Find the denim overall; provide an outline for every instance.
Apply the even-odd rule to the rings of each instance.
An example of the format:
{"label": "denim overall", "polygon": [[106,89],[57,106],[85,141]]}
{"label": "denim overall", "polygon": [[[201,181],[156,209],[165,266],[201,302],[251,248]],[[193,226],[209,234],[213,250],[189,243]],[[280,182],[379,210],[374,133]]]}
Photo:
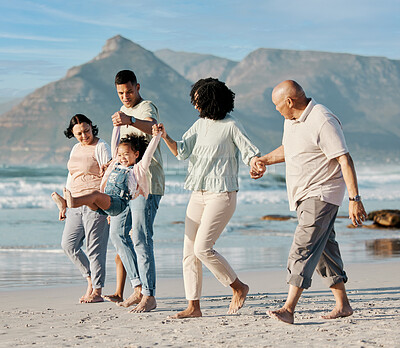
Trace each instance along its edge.
{"label": "denim overall", "polygon": [[117,165],[112,171],[109,176],[107,182],[104,193],[110,196],[111,200],[110,206],[107,210],[103,210],[109,215],[114,216],[118,215],[125,210],[128,204],[132,197],[129,193],[128,184],[129,169],[134,166],[127,167],[127,168]]}

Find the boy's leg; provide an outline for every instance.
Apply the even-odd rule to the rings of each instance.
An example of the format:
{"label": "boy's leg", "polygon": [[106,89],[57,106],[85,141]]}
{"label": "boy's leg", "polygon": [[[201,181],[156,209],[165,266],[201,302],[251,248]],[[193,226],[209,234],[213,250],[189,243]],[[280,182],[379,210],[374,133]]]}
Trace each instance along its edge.
{"label": "boy's leg", "polygon": [[120,295],[121,301],[123,300],[123,296],[126,278],[127,273],[120,258],[118,254],[117,255],[115,259],[116,267],[116,294]]}
{"label": "boy's leg", "polygon": [[115,258],[116,268],[116,289],[114,294],[110,295],[104,295],[104,299],[105,298],[113,302],[122,302],[123,300],[123,295],[126,278],[126,274],[127,274],[120,257],[118,253]]}

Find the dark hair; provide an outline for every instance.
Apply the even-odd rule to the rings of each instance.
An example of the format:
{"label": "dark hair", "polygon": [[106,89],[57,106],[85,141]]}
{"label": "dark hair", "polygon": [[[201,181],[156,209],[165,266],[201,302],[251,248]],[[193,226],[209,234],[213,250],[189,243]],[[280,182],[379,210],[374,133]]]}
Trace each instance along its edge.
{"label": "dark hair", "polygon": [[91,120],[84,115],[82,114],[77,114],[71,118],[70,123],[68,127],[64,132],[64,133],[67,138],[71,138],[74,137],[73,130],[72,132],[73,127],[77,124],[86,123],[90,125],[92,129],[93,136],[96,137],[98,134],[98,127],[95,125],[93,125]]}
{"label": "dark hair", "polygon": [[228,88],[225,83],[214,78],[201,79],[193,85],[190,93],[191,103],[199,109],[200,113],[199,117],[212,119],[215,120],[219,120],[224,119],[226,115],[234,109],[234,103],[235,93]]}
{"label": "dark hair", "polygon": [[115,85],[125,84],[129,82],[130,82],[134,85],[137,84],[137,80],[136,76],[133,71],[129,70],[122,70],[117,73],[115,79]]}
{"label": "dark hair", "polygon": [[131,134],[121,139],[119,145],[126,144],[130,145],[131,149],[134,151],[139,151],[139,157],[138,155],[137,161],[141,160],[146,149],[148,145],[148,142],[145,136],[142,136]]}

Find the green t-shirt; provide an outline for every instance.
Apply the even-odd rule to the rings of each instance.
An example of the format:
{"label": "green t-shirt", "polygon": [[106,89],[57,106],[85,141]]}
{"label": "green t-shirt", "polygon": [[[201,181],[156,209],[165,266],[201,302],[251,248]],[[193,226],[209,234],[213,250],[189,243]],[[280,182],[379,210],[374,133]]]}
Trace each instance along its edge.
{"label": "green t-shirt", "polygon": [[[160,145],[158,145],[153,157],[149,168],[148,175],[150,194],[163,195],[165,188],[165,177],[163,167],[162,155],[161,154]],[[124,106],[121,107],[120,111],[124,112],[126,115],[133,116],[138,119],[143,120],[149,117],[155,119],[159,124],[159,116],[157,107],[152,102],[147,100],[143,100],[132,108],[128,108]],[[150,143],[152,135],[147,134],[132,126],[121,126],[120,131],[120,137],[122,138],[129,134],[144,135]]]}

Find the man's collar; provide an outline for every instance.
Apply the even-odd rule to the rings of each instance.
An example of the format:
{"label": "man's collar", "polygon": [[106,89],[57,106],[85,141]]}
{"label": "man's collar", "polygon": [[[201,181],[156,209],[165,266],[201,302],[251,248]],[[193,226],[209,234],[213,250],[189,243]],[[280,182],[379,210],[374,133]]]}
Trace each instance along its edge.
{"label": "man's collar", "polygon": [[307,106],[304,110],[300,116],[296,121],[299,122],[305,122],[305,121],[315,105],[316,105],[316,102],[312,99],[311,99]]}

